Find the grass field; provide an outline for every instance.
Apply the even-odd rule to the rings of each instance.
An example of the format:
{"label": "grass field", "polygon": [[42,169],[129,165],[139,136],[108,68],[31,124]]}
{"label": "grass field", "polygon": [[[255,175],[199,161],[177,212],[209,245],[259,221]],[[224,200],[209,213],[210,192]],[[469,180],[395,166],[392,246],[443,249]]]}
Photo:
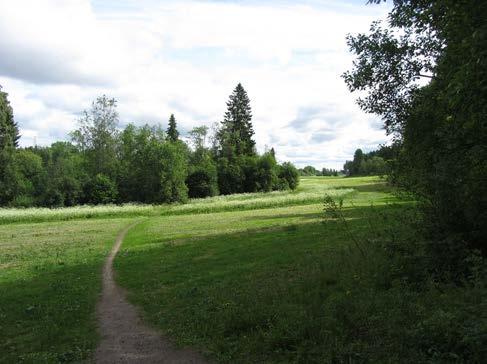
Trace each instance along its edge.
{"label": "grass field", "polygon": [[[273,363],[296,362],[454,362],[459,351],[466,352],[472,362],[481,362],[483,342],[482,325],[471,322],[472,313],[485,308],[485,291],[477,287],[442,287],[441,292],[433,285],[415,291],[405,280],[403,261],[397,261],[385,243],[417,240],[411,223],[416,218],[413,203],[397,199],[379,178],[303,178],[297,191],[266,194],[246,194],[191,201],[187,205],[165,206],[118,206],[52,210],[0,210],[0,362],[56,363],[76,361],[89,358],[97,342],[94,310],[100,287],[101,265],[119,230],[144,215],[142,222],[130,231],[115,262],[118,283],[128,290],[128,299],[139,306],[146,321],[179,343],[196,347],[214,361],[231,363],[266,362]],[[344,199],[343,210],[324,214],[323,201],[325,194]],[[463,313],[458,307],[470,307]],[[411,264],[418,263],[412,255]]]}
{"label": "grass field", "polygon": [[0,228],[0,363],[48,363],[71,362],[90,357],[98,338],[96,332],[95,306],[101,285],[100,274],[101,266],[117,232],[129,222],[125,219],[105,219],[101,220],[80,220],[67,222],[33,223],[5,225]]}
{"label": "grass field", "polygon": [[338,197],[356,193],[358,190],[350,187],[367,188],[384,184],[376,177],[366,177],[350,179],[345,185],[337,180],[331,179],[324,184],[320,179],[309,177],[303,180],[297,191],[279,191],[268,193],[249,193],[225,196],[218,196],[211,198],[190,200],[188,204],[162,205],[156,205],[130,204],[122,205],[80,206],[54,209],[44,208],[0,208],[0,224],[7,224],[25,222],[59,221],[77,219],[89,219],[123,217],[152,216],[199,213],[206,213],[220,211],[231,211],[237,209],[255,209],[282,206],[294,206],[322,202],[324,193]]}

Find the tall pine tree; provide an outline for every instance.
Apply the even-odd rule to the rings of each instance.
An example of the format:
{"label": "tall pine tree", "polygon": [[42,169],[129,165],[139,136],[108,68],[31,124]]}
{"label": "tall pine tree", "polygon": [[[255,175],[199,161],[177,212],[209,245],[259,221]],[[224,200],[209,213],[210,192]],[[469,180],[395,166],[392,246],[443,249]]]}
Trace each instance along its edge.
{"label": "tall pine tree", "polygon": [[0,85],[0,205],[6,205],[12,202],[19,195],[21,184],[20,180],[21,178],[20,173],[15,161],[15,149],[18,145],[19,134],[18,127],[13,118],[13,111],[7,98],[7,93],[3,92]]}
{"label": "tall pine tree", "polygon": [[8,94],[2,91],[2,87],[0,85],[0,149],[3,149],[9,146],[16,147],[18,146],[18,141],[20,137],[18,128],[17,124],[14,120],[13,115],[13,111],[7,98]]}
{"label": "tall pine tree", "polygon": [[174,116],[174,114],[171,114],[169,121],[169,125],[167,131],[167,138],[169,141],[174,142],[178,141],[179,135],[179,133],[177,129],[176,120]]}
{"label": "tall pine tree", "polygon": [[241,84],[239,83],[231,94],[227,103],[227,109],[220,129],[218,133],[218,139],[220,146],[220,152],[226,157],[230,152],[238,156],[243,155],[255,155],[255,142],[253,138],[254,133],[251,121],[252,117],[250,102],[247,93]]}

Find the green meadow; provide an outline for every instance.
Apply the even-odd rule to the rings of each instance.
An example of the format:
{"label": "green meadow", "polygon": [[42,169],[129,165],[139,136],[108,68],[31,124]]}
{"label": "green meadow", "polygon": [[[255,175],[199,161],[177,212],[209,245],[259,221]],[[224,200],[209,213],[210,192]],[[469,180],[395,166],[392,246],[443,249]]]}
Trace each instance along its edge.
{"label": "green meadow", "polygon": [[[141,220],[128,234],[115,261],[116,279],[127,291],[128,299],[138,307],[145,321],[180,345],[195,347],[213,361],[227,363],[267,362],[272,363],[339,363],[458,362],[459,354],[473,362],[481,362],[485,351],[478,313],[487,311],[485,290],[475,286],[437,285],[421,277],[411,277],[407,265],[415,266],[411,273],[417,274],[416,231],[414,224],[418,218],[414,202],[397,198],[379,177],[343,178],[305,177],[295,192],[258,193],[194,200],[184,205],[151,206],[141,205],[49,209],[0,210],[0,362],[53,363],[90,360],[99,338],[96,334],[95,306],[101,289],[101,268],[119,230],[137,220]],[[410,243],[410,261],[397,258],[391,246],[403,246]],[[413,282],[424,281],[422,289],[416,289]],[[324,205],[326,194],[332,198]]]}

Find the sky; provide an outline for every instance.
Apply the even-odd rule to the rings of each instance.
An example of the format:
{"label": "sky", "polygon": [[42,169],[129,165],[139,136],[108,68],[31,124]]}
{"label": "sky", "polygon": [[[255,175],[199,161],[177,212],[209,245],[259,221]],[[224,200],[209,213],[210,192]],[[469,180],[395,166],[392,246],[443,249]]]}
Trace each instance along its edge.
{"label": "sky", "polygon": [[273,146],[279,161],[290,161],[301,167],[308,165],[341,169],[345,160],[351,159],[356,148],[369,151],[388,140],[379,117],[362,112],[355,103],[356,95],[349,92],[340,75],[352,66],[353,55],[348,51],[345,38],[348,33],[366,32],[373,20],[384,18],[388,10],[388,4],[365,6],[366,0],[253,0],[247,1],[197,0],[0,0],[0,84],[7,93],[21,131],[21,146],[46,145],[58,140],[68,140],[83,110],[89,109],[92,101],[103,94],[117,99],[121,127],[131,122],[137,125],[161,123],[165,127],[171,113],[175,114],[180,131],[183,135],[196,126],[209,125],[222,120],[228,98],[239,81],[245,87],[251,101],[256,142],[259,153]]}

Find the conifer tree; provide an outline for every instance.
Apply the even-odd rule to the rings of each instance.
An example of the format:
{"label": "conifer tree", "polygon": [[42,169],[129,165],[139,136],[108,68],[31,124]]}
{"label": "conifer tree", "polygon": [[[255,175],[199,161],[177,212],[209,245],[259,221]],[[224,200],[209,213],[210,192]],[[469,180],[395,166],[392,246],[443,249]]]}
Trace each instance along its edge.
{"label": "conifer tree", "polygon": [[18,126],[13,117],[13,111],[7,98],[8,94],[2,91],[2,87],[0,85],[0,150],[10,146],[15,148],[18,147],[18,141],[20,137],[19,132]]}
{"label": "conifer tree", "polygon": [[252,117],[250,102],[247,93],[241,84],[239,83],[231,94],[227,103],[227,109],[218,136],[220,146],[220,150],[223,154],[227,154],[226,149],[234,152],[237,156],[244,155],[255,155],[255,142],[253,138],[254,133],[251,121]]}
{"label": "conifer tree", "polygon": [[179,135],[179,133],[177,129],[176,118],[175,120],[174,114],[171,114],[169,121],[169,125],[167,131],[167,139],[172,142],[174,142],[178,141]]}
{"label": "conifer tree", "polygon": [[0,205],[5,205],[12,202],[19,194],[21,183],[19,170],[15,162],[15,149],[18,145],[19,134],[18,127],[13,118],[13,111],[7,98],[7,93],[3,92],[0,85]]}

